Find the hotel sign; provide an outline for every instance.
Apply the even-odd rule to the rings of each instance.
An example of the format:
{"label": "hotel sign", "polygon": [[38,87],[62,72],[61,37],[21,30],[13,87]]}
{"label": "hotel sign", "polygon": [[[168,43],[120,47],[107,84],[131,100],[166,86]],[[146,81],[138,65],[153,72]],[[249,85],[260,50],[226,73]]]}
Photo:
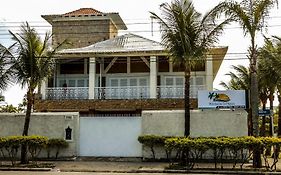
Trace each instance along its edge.
{"label": "hotel sign", "polygon": [[201,90],[203,91],[198,91],[198,107],[199,109],[222,108],[246,108],[246,94],[244,90],[235,90],[217,91],[213,91]]}

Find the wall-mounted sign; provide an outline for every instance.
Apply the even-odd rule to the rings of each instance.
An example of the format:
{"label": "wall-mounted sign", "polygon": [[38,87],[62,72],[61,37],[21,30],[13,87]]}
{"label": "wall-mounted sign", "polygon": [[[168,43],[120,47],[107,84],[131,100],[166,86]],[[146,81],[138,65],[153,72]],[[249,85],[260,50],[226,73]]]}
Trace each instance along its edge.
{"label": "wall-mounted sign", "polygon": [[258,112],[259,116],[269,116],[273,114],[273,113],[270,109],[267,109],[263,110],[259,110]]}
{"label": "wall-mounted sign", "polygon": [[201,90],[203,91],[198,91],[198,108],[202,109],[211,108],[246,108],[246,98],[245,91],[243,90],[235,90],[217,91],[213,91]]}

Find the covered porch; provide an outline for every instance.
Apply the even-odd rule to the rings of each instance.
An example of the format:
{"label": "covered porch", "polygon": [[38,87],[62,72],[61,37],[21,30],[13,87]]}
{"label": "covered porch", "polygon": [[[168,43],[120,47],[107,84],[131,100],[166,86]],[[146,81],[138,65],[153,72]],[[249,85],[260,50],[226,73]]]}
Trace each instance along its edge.
{"label": "covered porch", "polygon": [[[56,69],[54,73],[54,77],[47,84],[47,80],[42,86],[42,99],[56,100],[59,99],[153,99],[184,98],[184,73],[182,67],[173,65],[163,47],[160,43],[132,34],[127,34],[86,47],[74,49],[66,49],[61,51],[57,56],[57,60]],[[192,72],[190,83],[190,98],[197,98],[197,90],[213,90],[213,81],[223,58],[227,48],[220,49],[221,55],[221,60],[219,65],[213,65],[211,54],[207,59],[209,60],[194,70]]]}

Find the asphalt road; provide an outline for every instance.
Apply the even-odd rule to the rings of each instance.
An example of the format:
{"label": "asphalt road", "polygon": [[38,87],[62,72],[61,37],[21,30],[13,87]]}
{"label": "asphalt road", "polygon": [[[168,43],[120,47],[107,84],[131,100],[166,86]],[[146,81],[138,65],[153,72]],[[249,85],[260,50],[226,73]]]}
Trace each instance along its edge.
{"label": "asphalt road", "polygon": [[[103,173],[85,172],[36,172],[24,171],[26,172],[20,171],[0,171],[0,175],[150,175],[152,174],[150,173]],[[178,175],[180,174],[176,174],[158,173],[154,173],[152,175]],[[202,175],[211,175],[209,174],[199,174]],[[196,175],[194,174],[188,174],[191,175]]]}

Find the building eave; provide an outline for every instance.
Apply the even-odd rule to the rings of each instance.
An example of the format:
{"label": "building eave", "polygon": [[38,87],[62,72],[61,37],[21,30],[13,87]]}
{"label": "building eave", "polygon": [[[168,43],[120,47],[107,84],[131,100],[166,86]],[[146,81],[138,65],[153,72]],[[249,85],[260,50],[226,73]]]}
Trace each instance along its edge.
{"label": "building eave", "polygon": [[222,63],[225,56],[227,52],[228,48],[229,47],[225,46],[223,47],[218,47],[212,48],[209,52],[210,56],[211,54],[213,65],[213,78],[214,80],[216,76]]}

